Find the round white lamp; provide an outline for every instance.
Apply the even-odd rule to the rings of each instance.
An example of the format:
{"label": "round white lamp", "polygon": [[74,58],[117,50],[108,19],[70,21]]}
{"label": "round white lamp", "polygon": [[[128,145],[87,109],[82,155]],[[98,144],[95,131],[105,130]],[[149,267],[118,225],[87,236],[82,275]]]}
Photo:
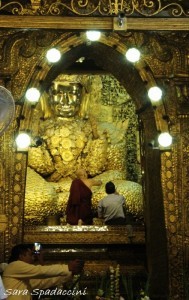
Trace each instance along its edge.
{"label": "round white lamp", "polygon": [[152,102],[159,102],[157,101],[161,100],[162,96],[162,91],[159,87],[155,86],[153,87],[151,87],[148,91],[148,96]]}
{"label": "round white lamp", "polygon": [[160,134],[158,138],[158,142],[160,146],[165,147],[169,147],[172,143],[172,137],[168,132],[164,132]]}
{"label": "round white lamp", "polygon": [[47,60],[51,63],[55,63],[59,61],[61,57],[61,54],[59,50],[55,48],[51,48],[51,49],[47,51],[46,56]]}
{"label": "round white lamp", "polygon": [[95,41],[99,40],[101,36],[101,32],[97,31],[87,31],[86,34],[87,39],[91,41]]}
{"label": "round white lamp", "polygon": [[31,137],[26,133],[20,133],[16,138],[16,144],[19,149],[24,149],[29,147],[31,143]]}
{"label": "round white lamp", "polygon": [[139,61],[141,55],[139,50],[135,48],[131,48],[129,49],[128,49],[125,55],[127,60],[133,63],[135,63],[135,62]]}
{"label": "round white lamp", "polygon": [[31,88],[27,90],[26,95],[25,95],[27,100],[30,102],[34,103],[38,102],[40,97],[40,93],[38,89],[36,88]]}

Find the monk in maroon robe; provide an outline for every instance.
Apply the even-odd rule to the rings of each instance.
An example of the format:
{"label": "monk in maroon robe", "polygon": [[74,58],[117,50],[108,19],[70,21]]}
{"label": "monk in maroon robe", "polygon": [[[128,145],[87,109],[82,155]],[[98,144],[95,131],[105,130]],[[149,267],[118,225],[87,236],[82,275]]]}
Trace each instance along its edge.
{"label": "monk in maroon robe", "polygon": [[93,223],[92,202],[92,194],[91,187],[95,185],[97,186],[102,184],[101,180],[89,179],[85,170],[81,169],[77,171],[77,176],[78,178],[73,180],[70,189],[70,193],[67,206],[66,213],[66,219],[67,223],[73,225],[77,225],[79,220],[81,224],[86,225],[90,225]]}

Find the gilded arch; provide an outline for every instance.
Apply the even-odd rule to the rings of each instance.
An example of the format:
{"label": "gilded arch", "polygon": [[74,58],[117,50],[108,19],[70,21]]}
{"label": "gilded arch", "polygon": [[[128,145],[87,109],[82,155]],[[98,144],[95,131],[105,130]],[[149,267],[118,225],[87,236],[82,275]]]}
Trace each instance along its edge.
{"label": "gilded arch", "polygon": [[[36,48],[31,57],[34,62],[32,65],[28,65],[27,69],[32,67],[32,72],[25,74],[25,82],[23,82],[22,90],[26,89],[31,86],[39,87],[42,92],[48,89],[51,83],[57,76],[63,72],[73,63],[82,56],[93,59],[98,66],[108,72],[114,75],[126,89],[127,91],[132,97],[136,105],[136,110],[143,110],[143,107],[147,107],[151,110],[151,114],[154,115],[155,124],[157,131],[162,131],[167,130],[167,123],[162,120],[165,113],[164,105],[162,104],[154,110],[152,106],[150,107],[149,99],[147,97],[147,89],[151,86],[158,85],[152,71],[147,62],[140,63],[135,66],[125,60],[125,53],[128,47],[127,42],[123,43],[119,40],[117,34],[103,35],[102,41],[96,44],[88,44],[84,38],[83,33],[77,34],[69,33],[71,34],[63,34],[57,37],[55,36],[52,43],[48,43],[48,47],[53,46],[59,48],[62,54],[62,60],[58,65],[53,66],[48,64],[45,58],[46,47],[36,44]],[[104,57],[102,61],[102,56]]]}

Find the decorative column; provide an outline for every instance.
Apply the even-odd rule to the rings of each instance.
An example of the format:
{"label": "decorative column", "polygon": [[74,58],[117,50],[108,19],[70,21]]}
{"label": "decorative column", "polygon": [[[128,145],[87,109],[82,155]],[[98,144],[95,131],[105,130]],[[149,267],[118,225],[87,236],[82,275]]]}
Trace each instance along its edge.
{"label": "decorative column", "polygon": [[147,109],[141,116],[143,123],[142,133],[143,135],[142,145],[143,151],[141,159],[142,161],[144,181],[144,210],[145,214],[146,236],[147,264],[147,271],[149,275],[149,296],[151,300],[169,300],[169,285],[168,262],[168,255],[167,234],[165,224],[165,216],[164,203],[161,178],[161,151],[150,146],[150,142],[157,136],[156,125],[153,116],[153,112],[149,109]]}

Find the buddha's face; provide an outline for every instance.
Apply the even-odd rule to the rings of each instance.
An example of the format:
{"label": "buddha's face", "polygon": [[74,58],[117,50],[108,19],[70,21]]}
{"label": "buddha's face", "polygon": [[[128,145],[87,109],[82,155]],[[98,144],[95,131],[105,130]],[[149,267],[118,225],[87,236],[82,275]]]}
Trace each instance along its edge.
{"label": "buddha's face", "polygon": [[51,104],[57,116],[64,117],[71,117],[75,116],[78,112],[80,107],[81,101],[81,85],[77,83],[68,83],[54,82],[50,92],[51,100]]}

